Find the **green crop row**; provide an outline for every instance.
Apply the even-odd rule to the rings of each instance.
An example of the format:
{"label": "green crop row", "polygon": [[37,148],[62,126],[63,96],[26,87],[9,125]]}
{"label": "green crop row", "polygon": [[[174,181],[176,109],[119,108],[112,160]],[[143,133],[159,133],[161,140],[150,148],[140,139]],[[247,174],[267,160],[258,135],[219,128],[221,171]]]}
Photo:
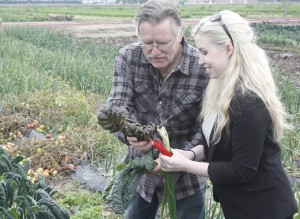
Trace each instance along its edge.
{"label": "green crop row", "polygon": [[[49,6],[33,5],[17,5],[11,6],[3,5],[0,9],[0,14],[5,22],[18,21],[47,21],[52,19],[48,16],[52,14],[67,16],[72,16],[75,20],[89,19],[91,17],[96,20],[107,18],[107,17],[122,20],[132,20],[135,15],[139,5],[63,5],[55,6],[47,5]],[[249,19],[270,18],[282,18],[285,10],[287,11],[287,17],[300,17],[300,4],[292,3],[286,5],[286,9],[282,3],[278,4],[205,4],[185,5],[179,8],[183,18],[200,18],[214,13],[221,10],[231,10],[236,12]]]}
{"label": "green crop row", "polygon": [[101,44],[95,42],[81,41],[64,36],[47,30],[36,28],[20,28],[8,28],[1,34],[0,45],[1,43],[0,52],[2,59],[0,73],[0,93],[4,94],[13,93],[17,95],[31,92],[37,89],[60,89],[65,83],[77,89],[94,92],[106,97],[111,83],[111,68],[117,49]]}

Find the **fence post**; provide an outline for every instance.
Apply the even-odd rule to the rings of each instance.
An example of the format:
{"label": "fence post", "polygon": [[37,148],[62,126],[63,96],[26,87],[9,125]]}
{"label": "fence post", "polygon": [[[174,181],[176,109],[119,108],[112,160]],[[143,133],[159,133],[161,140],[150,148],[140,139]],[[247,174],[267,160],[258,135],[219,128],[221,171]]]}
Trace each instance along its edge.
{"label": "fence post", "polygon": [[287,0],[284,0],[283,3],[283,16],[285,21],[288,21],[287,14],[287,9],[288,11],[287,6]]}

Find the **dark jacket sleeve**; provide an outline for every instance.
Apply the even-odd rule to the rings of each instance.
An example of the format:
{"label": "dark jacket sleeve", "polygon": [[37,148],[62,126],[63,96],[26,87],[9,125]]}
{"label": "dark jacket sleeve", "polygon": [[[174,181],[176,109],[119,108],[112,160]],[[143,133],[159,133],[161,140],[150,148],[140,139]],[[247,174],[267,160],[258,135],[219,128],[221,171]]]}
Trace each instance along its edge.
{"label": "dark jacket sleeve", "polygon": [[218,159],[220,161],[211,161],[208,168],[208,172],[211,180],[214,185],[232,185],[250,182],[257,172],[263,149],[265,140],[270,124],[270,116],[264,104],[258,97],[248,96],[239,96],[241,97],[236,97],[232,100],[230,108],[230,123],[229,125],[230,129],[229,140],[225,141],[221,141],[215,145],[215,152],[216,154],[220,146],[224,148],[224,160]]}

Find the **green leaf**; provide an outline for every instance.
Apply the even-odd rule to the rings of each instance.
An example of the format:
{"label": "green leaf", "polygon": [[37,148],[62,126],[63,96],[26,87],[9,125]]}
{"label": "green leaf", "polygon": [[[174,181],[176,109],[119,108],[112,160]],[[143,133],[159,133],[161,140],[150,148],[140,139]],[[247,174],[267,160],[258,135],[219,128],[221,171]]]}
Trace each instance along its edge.
{"label": "green leaf", "polygon": [[[0,206],[0,210],[1,214],[0,213],[1,219],[3,218],[4,219],[16,219],[14,218],[13,218],[9,212],[5,209],[1,207]],[[6,217],[1,217],[4,216]]]}
{"label": "green leaf", "polygon": [[116,168],[117,171],[120,171],[127,167],[127,164],[123,163],[119,164]]}
{"label": "green leaf", "polygon": [[21,215],[18,211],[17,208],[12,208],[8,211],[11,216],[15,219],[20,219]]}
{"label": "green leaf", "polygon": [[17,164],[24,159],[23,158],[22,156],[18,156],[14,158],[11,162],[11,164]]}

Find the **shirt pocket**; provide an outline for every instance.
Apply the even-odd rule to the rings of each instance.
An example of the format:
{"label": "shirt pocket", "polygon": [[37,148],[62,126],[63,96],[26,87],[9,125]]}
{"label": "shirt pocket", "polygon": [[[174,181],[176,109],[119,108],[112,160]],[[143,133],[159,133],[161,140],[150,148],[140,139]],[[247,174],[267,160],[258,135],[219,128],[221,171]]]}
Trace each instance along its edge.
{"label": "shirt pocket", "polygon": [[184,93],[176,92],[173,96],[173,100],[169,108],[170,116],[172,116],[173,125],[181,126],[189,126],[192,122],[193,124],[198,116],[199,116],[200,110],[201,95],[200,94],[192,93]]}
{"label": "shirt pocket", "polygon": [[146,124],[151,118],[149,118],[150,114],[148,113],[153,111],[155,104],[155,93],[151,85],[152,84],[146,84],[141,81],[140,82],[136,82],[136,86],[134,88],[134,99],[135,111],[135,115],[142,124]]}
{"label": "shirt pocket", "polygon": [[276,180],[274,175],[271,173],[263,173],[256,175],[256,177],[248,183],[241,186],[242,191],[247,192],[254,192],[261,191],[269,189],[271,189],[277,186]]}

